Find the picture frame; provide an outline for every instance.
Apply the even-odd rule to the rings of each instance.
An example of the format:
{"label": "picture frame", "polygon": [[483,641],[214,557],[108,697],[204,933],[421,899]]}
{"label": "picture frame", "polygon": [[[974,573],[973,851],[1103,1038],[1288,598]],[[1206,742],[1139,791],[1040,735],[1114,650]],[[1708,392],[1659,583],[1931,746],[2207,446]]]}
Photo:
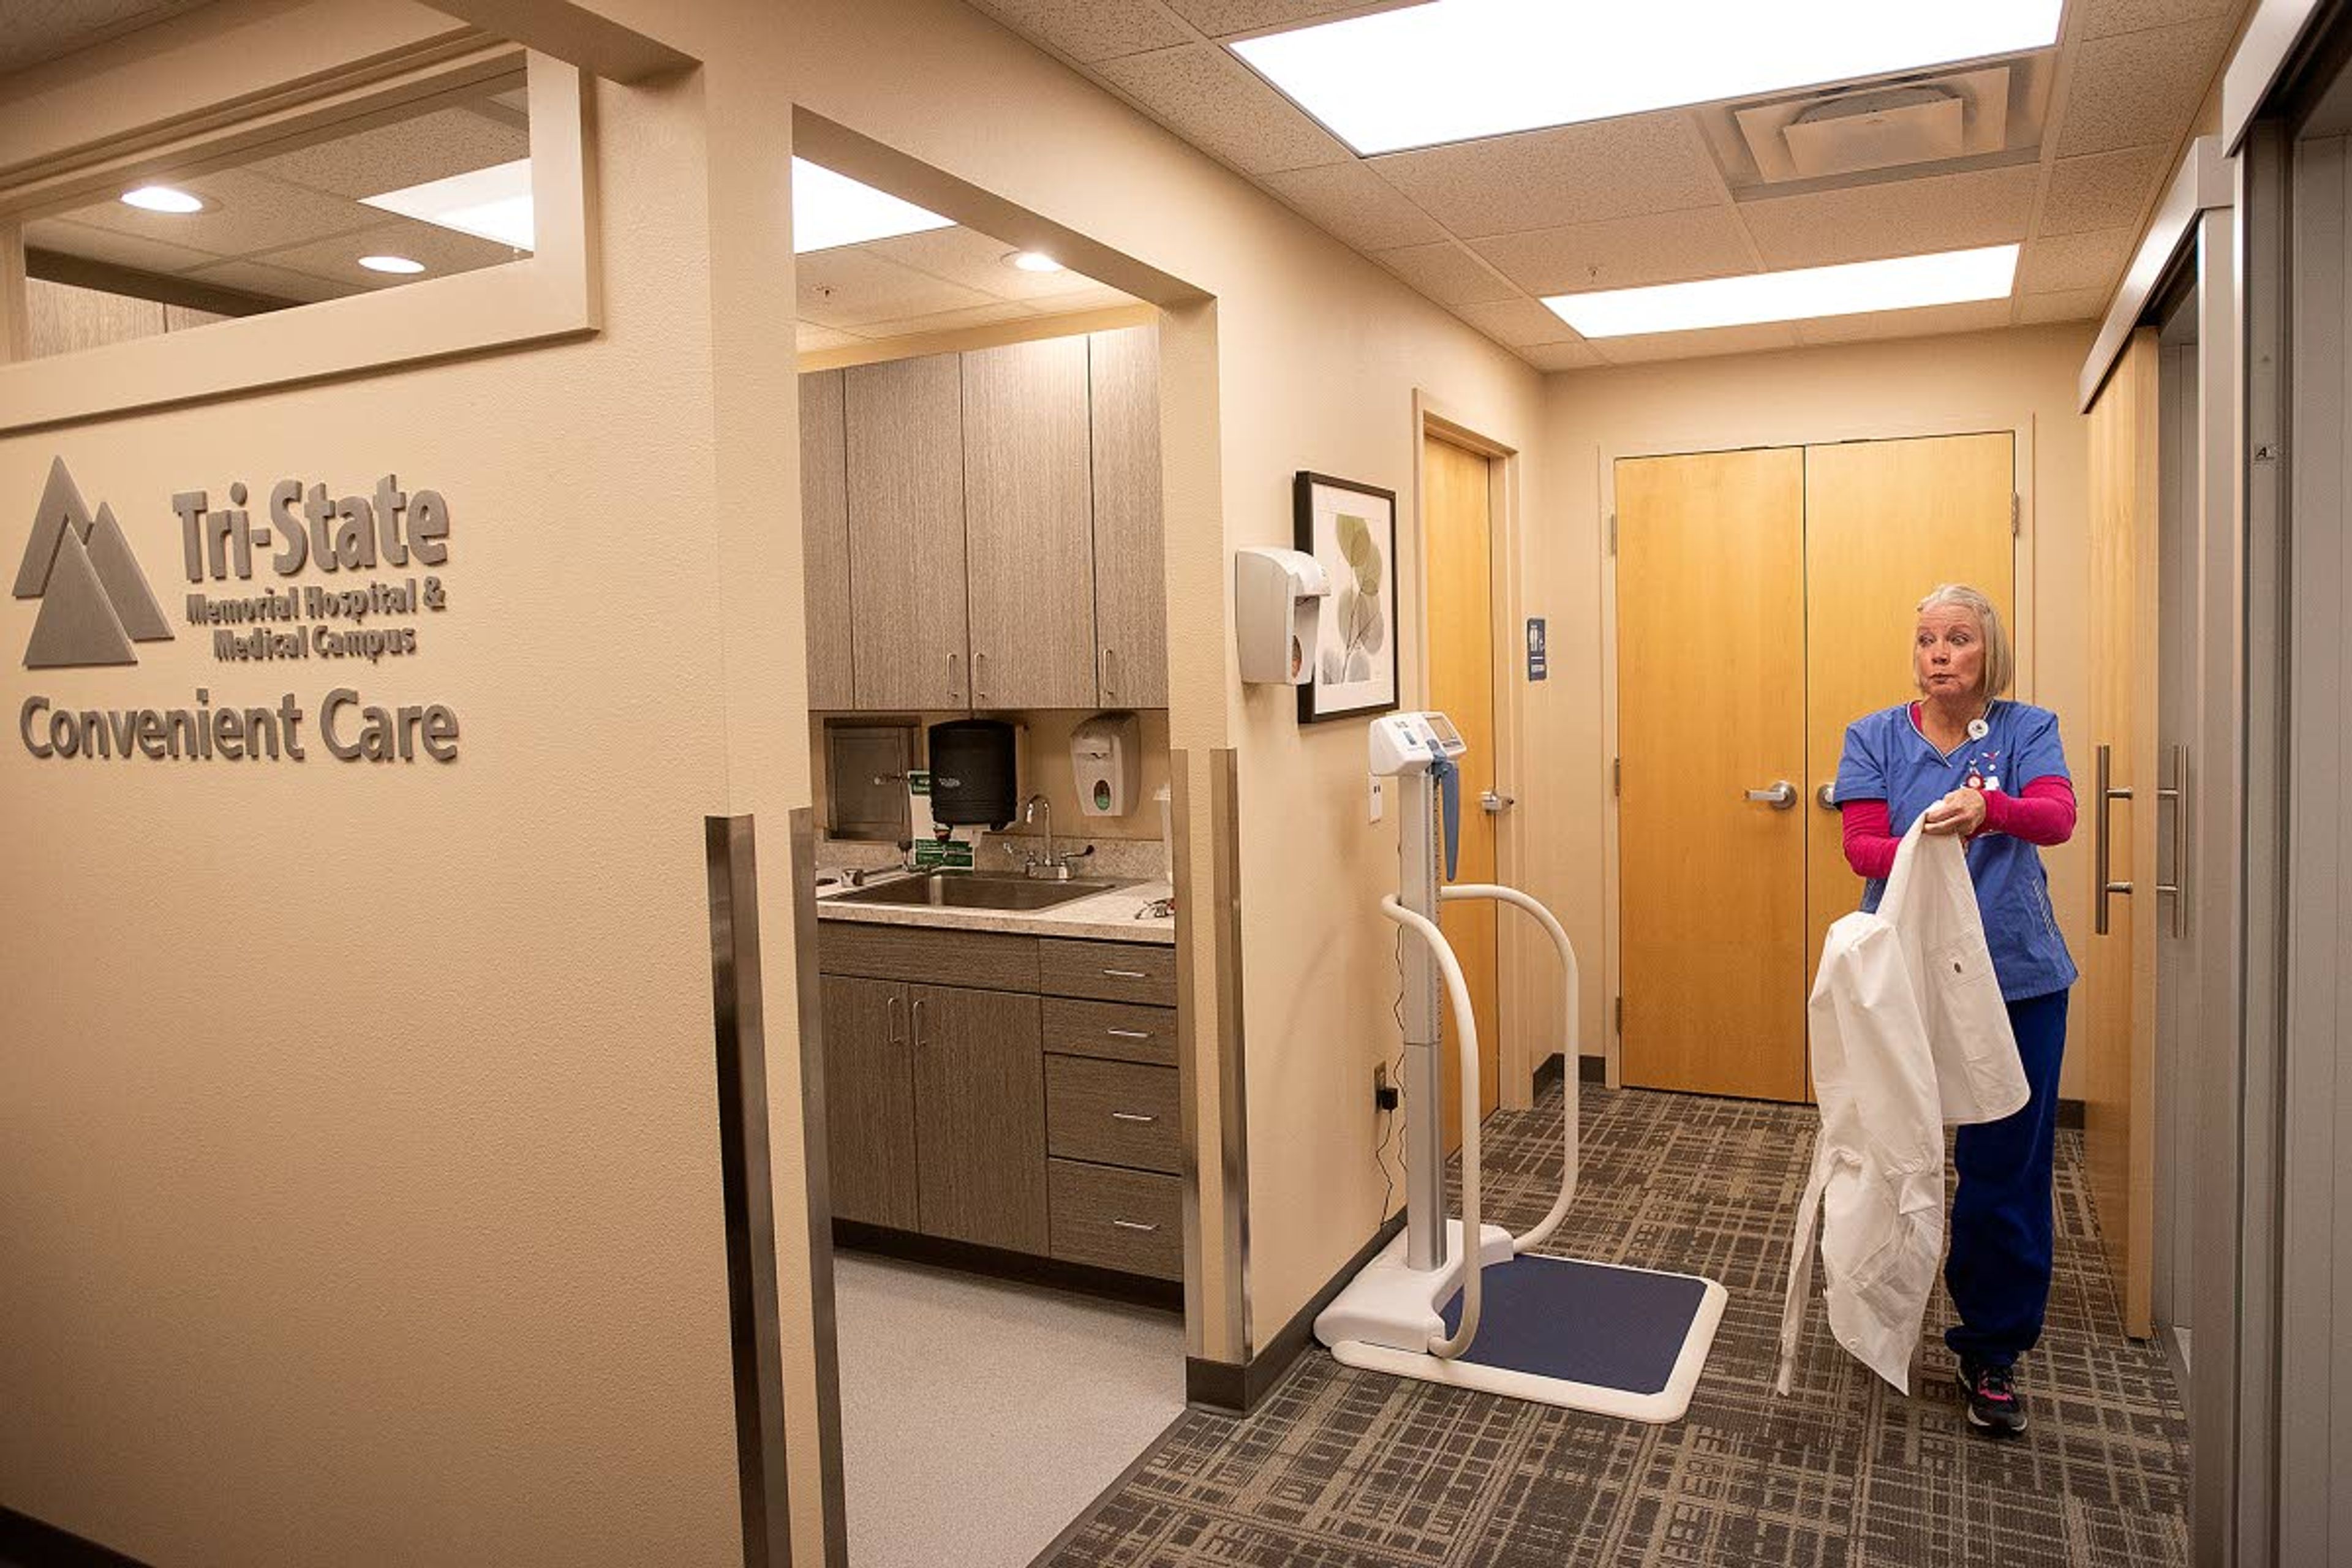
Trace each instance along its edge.
{"label": "picture frame", "polygon": [[1298,721],[1304,725],[1391,712],[1400,704],[1396,521],[1395,496],[1391,490],[1301,469],[1294,481],[1294,547],[1322,563],[1332,584],[1332,595],[1326,601],[1309,679],[1298,688]]}

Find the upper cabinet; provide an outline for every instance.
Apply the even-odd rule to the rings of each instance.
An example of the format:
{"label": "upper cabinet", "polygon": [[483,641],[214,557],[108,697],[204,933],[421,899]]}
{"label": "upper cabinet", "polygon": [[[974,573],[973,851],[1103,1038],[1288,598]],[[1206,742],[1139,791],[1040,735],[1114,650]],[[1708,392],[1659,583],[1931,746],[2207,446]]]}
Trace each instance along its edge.
{"label": "upper cabinet", "polygon": [[862,709],[958,709],[970,704],[961,373],[958,356],[947,355],[851,367],[845,374],[845,454],[856,707]]}
{"label": "upper cabinet", "polygon": [[1156,331],[1142,327],[812,374],[802,378],[803,495],[811,706],[843,710],[1166,707],[1167,700]]}
{"label": "upper cabinet", "polygon": [[850,552],[842,372],[835,371],[801,376],[801,488],[804,537],[809,704],[816,709],[849,709],[856,705],[853,672]]}
{"label": "upper cabinet", "polygon": [[1098,700],[1107,707],[1164,708],[1168,700],[1156,329],[1139,327],[1090,334],[1092,496]]}
{"label": "upper cabinet", "polygon": [[1073,337],[1017,343],[961,354],[965,523],[973,705],[980,708],[1069,708],[1097,704],[1095,555],[1089,473],[1088,344]]}

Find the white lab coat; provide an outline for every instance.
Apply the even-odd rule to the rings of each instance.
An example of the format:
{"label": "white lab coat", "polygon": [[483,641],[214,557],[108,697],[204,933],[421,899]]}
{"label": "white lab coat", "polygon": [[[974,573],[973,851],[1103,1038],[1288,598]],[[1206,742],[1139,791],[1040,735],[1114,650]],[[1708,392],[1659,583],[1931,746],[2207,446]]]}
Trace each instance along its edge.
{"label": "white lab coat", "polygon": [[1962,846],[1956,837],[1926,836],[1916,823],[1902,842],[1877,913],[1847,914],[1831,927],[1809,1005],[1811,1064],[1822,1123],[1798,1220],[1784,1308],[1777,1390],[1788,1394],[1811,1278],[1816,1215],[1822,1216],[1821,1247],[1829,1318],[1838,1342],[1906,1394],[1911,1363],[1941,1258],[1945,1237],[1943,1124],[1998,1121],[2024,1106],[2030,1093],[1989,953]]}

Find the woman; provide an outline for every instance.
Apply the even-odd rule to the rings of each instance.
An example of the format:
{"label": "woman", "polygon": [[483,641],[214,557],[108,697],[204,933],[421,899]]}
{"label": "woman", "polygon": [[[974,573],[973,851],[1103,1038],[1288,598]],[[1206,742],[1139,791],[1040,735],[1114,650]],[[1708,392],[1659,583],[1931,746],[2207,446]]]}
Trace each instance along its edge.
{"label": "woman", "polygon": [[2032,1094],[2024,1108],[2000,1121],[1958,1129],[1956,1191],[1945,1279],[1960,1321],[1945,1337],[1958,1362],[1970,1424],[1994,1436],[2016,1436],[2027,1426],[2012,1368],[2041,1333],[2052,1275],[2053,1138],[2068,993],[2078,974],[2057,928],[2037,847],[2062,844],[2071,837],[2077,813],[2053,713],[2000,697],[2013,681],[2014,659],[1997,610],[1977,589],[1946,584],[1918,603],[1913,658],[1920,700],[1864,716],[1848,726],[1835,788],[1848,863],[1868,880],[1862,908],[1875,910],[1904,831],[1925,814],[1924,833],[1962,837],[1990,951]]}

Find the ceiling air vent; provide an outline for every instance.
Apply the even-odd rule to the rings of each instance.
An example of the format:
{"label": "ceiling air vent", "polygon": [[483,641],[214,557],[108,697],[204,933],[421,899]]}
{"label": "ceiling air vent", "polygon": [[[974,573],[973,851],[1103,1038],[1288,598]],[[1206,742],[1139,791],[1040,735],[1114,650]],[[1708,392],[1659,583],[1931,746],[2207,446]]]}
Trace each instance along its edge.
{"label": "ceiling air vent", "polygon": [[1766,182],[1816,178],[1937,162],[2002,150],[2005,146],[2010,73],[2005,65],[1936,79],[1797,99],[1736,110],[1742,135]]}

